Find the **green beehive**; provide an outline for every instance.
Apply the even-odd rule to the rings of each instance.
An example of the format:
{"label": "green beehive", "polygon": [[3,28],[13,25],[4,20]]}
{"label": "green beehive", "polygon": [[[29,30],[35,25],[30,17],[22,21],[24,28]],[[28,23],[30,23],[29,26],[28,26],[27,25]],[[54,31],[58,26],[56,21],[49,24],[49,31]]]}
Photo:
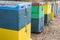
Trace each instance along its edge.
{"label": "green beehive", "polygon": [[40,18],[44,16],[44,8],[42,4],[43,3],[34,2],[36,3],[32,3],[32,18]]}
{"label": "green beehive", "polygon": [[39,16],[44,17],[44,6],[40,6],[39,9],[39,13],[41,13],[41,15]]}
{"label": "green beehive", "polygon": [[36,2],[32,3],[32,12],[31,16],[32,14],[31,23],[32,29],[31,27],[32,32],[37,33],[42,32],[44,28],[44,10],[43,3],[41,2]]}

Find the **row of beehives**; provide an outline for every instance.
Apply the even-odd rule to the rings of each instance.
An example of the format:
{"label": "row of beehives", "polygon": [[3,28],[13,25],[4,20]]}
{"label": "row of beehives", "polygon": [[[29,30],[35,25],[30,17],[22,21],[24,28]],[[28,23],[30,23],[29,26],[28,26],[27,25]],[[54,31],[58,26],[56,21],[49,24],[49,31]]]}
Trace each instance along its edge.
{"label": "row of beehives", "polygon": [[31,32],[38,33],[43,31],[44,27],[44,25],[51,23],[50,22],[50,20],[54,20],[54,15],[55,17],[57,13],[56,12],[56,3],[54,2],[46,2],[48,3],[44,2],[31,2],[33,3],[29,2],[22,2],[8,1],[0,1],[0,40],[30,40],[31,38]]}

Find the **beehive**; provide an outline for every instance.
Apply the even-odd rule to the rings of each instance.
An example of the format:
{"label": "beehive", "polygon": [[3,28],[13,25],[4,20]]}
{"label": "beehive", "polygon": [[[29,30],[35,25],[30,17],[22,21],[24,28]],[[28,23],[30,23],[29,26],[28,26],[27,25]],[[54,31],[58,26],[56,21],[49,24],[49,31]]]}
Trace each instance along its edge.
{"label": "beehive", "polygon": [[54,20],[54,14],[56,13],[55,10],[55,3],[53,2],[51,2],[51,11],[50,16],[50,20]]}
{"label": "beehive", "polygon": [[38,33],[39,32],[43,31],[44,23],[43,24],[44,20],[44,8],[42,3],[37,2],[33,2],[32,5],[32,12],[31,16],[32,14],[31,20],[32,32]]}
{"label": "beehive", "polygon": [[[26,14],[26,10],[25,10],[26,8],[24,4],[21,3],[21,4],[16,3],[16,4],[13,4],[11,2],[6,2],[6,4],[1,4],[1,6],[0,6],[0,13],[1,13],[1,16],[0,16],[2,18],[0,22],[1,25],[0,25],[0,31],[1,33],[0,33],[1,36],[0,37],[1,39],[0,40],[30,40],[30,36],[31,34],[30,34],[31,32],[30,32],[31,30],[30,29],[31,28],[31,17],[30,14],[31,14],[31,10],[28,11],[29,14],[29,16],[27,16],[27,17],[29,17],[30,19],[29,20],[26,19],[26,15],[25,14]],[[7,4],[7,3],[9,3]],[[30,11],[30,13],[29,12]],[[4,34],[4,33],[6,33]],[[3,6],[2,5],[3,5]],[[30,8],[30,7],[29,8]],[[28,21],[28,22],[27,22]],[[4,39],[3,38],[4,38]]]}
{"label": "beehive", "polygon": [[50,22],[50,17],[51,9],[51,5],[49,3],[45,3],[47,4],[44,4],[44,25],[51,23]]}

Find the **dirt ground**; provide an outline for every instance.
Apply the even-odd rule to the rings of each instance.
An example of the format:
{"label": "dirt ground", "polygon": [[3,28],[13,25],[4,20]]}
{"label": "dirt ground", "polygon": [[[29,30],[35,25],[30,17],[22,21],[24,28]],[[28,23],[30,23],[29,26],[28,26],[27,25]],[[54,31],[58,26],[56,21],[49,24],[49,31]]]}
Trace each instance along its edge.
{"label": "dirt ground", "polygon": [[52,22],[48,25],[50,26],[45,26],[44,31],[42,33],[38,34],[36,34],[32,33],[32,40],[60,40],[60,13],[57,17],[56,16],[54,21],[50,21]]}

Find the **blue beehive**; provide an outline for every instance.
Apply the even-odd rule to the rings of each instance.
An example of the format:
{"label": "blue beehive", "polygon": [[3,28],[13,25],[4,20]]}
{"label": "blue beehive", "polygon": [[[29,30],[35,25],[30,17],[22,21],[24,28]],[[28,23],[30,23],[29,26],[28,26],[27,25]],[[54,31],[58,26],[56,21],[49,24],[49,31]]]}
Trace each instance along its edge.
{"label": "blue beehive", "polygon": [[25,7],[25,17],[26,21],[25,19],[25,25],[27,25],[30,21],[31,23],[31,3],[29,2],[30,3],[26,2],[22,2],[10,1],[11,2],[6,1],[8,2],[4,1],[5,2],[9,4],[23,4]]}
{"label": "blue beehive", "polygon": [[1,18],[0,23],[0,28],[3,28],[15,30],[19,30],[25,26],[25,22],[24,24],[25,20],[24,21],[25,17],[25,6],[21,4],[16,5],[18,4],[1,4],[0,7],[0,20]]}
{"label": "blue beehive", "polygon": [[60,7],[58,8],[56,8],[56,15],[57,17],[60,12]]}
{"label": "blue beehive", "polygon": [[[31,21],[31,3],[26,2],[22,2],[23,4],[25,3],[25,15],[26,19],[25,17],[26,21],[26,25],[30,23]],[[20,2],[20,3],[21,3],[21,2]]]}
{"label": "blue beehive", "polygon": [[[9,36],[7,40],[9,39],[9,40],[30,40],[30,37],[31,37],[31,3],[27,3],[25,2],[25,4],[22,2],[9,1],[9,2],[7,1],[8,2],[4,1],[3,3],[0,3],[4,5],[4,7],[3,7],[3,12],[1,13],[1,15],[4,15],[3,17],[1,16],[1,18],[3,18],[2,20],[5,22],[3,23],[1,28],[10,29],[12,30],[12,32],[5,32],[5,30],[1,32],[5,32],[5,34],[2,34],[2,35],[6,35],[6,37],[4,36],[5,38],[7,38],[7,36]],[[16,33],[13,31],[21,29],[20,31],[17,31]],[[8,17],[6,20],[4,18]],[[7,5],[4,5],[4,3],[7,4]],[[16,38],[19,36],[19,39]],[[6,35],[6,34],[10,34],[10,35]],[[7,19],[10,19],[10,20],[7,20]],[[7,22],[9,23],[7,24]],[[1,24],[2,22],[0,23]],[[4,24],[7,24],[7,25]],[[7,4],[7,3],[9,3]],[[11,7],[11,6],[13,6]],[[15,7],[15,6],[17,6]],[[7,14],[5,15],[5,14]],[[7,16],[7,15],[9,15]],[[9,21],[11,21],[9,22]],[[5,26],[3,27],[3,26]],[[12,33],[13,32],[13,34]],[[13,35],[13,34],[15,34]],[[3,38],[1,37],[1,38]],[[12,38],[10,39],[10,38]],[[6,2],[6,3],[5,2]],[[8,5],[9,4],[9,5]],[[1,8],[1,7],[0,8]],[[8,11],[8,12],[7,11]],[[4,13],[3,12],[4,12]],[[6,13],[5,12],[6,12]],[[5,14],[4,14],[5,13]],[[6,17],[5,16],[6,16]],[[4,19],[4,20],[3,19]],[[6,21],[7,20],[7,21]],[[6,22],[5,21],[6,21]],[[7,25],[8,25],[8,26]],[[8,31],[8,30],[7,30]],[[1,34],[1,33],[0,33]],[[11,34],[12,34],[12,35]],[[21,35],[22,34],[22,35]],[[10,35],[11,35],[11,36]],[[11,36],[12,36],[12,37]],[[13,36],[14,36],[14,37]],[[6,40],[6,39],[5,39]]]}
{"label": "blue beehive", "polygon": [[26,21],[27,23],[31,22],[31,3],[29,4],[27,4],[26,12],[28,13],[27,18],[28,21]]}

